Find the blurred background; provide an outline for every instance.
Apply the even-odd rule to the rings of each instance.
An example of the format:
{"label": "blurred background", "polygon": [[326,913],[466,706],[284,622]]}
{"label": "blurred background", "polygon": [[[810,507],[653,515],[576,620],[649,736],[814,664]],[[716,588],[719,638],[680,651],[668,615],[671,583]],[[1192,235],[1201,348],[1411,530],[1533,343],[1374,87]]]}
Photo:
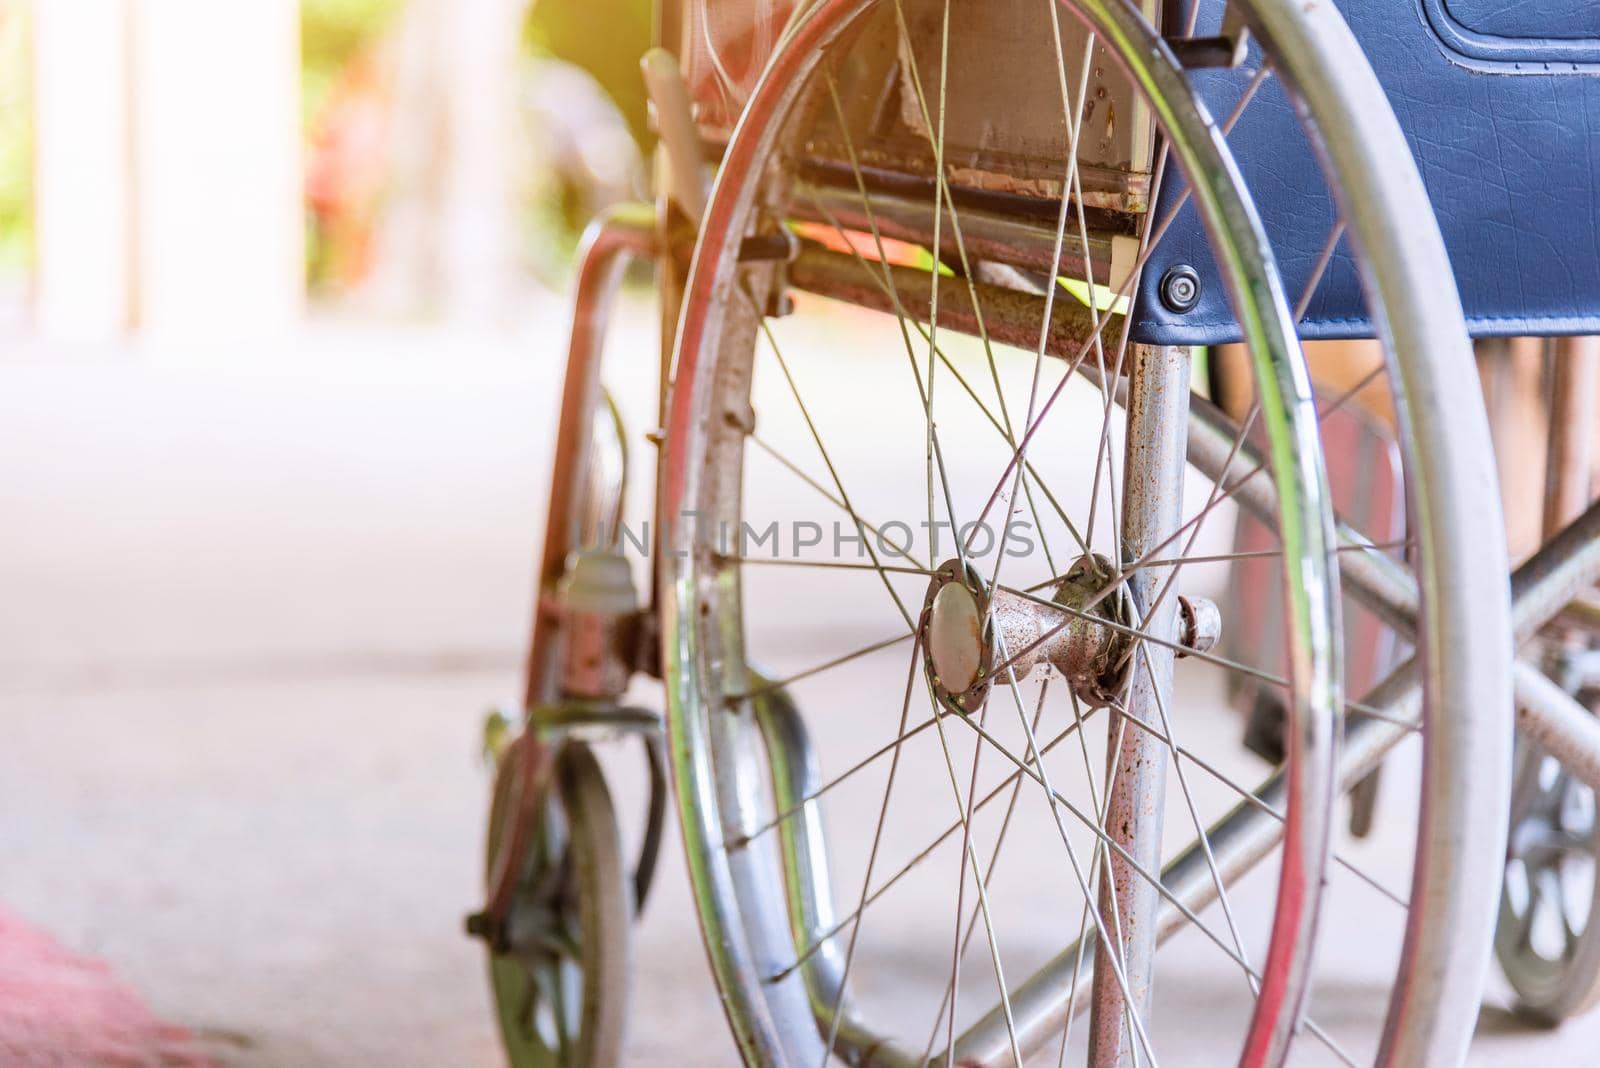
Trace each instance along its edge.
{"label": "blurred background", "polygon": [[304,0],[258,0],[221,6],[188,0],[7,0],[0,4],[0,256],[8,321],[47,338],[104,341],[138,332],[255,334],[330,313],[508,322],[531,286],[560,282],[578,228],[599,205],[642,192],[647,131],[636,57],[649,45],[650,6],[638,0]]}
{"label": "blurred background", "polygon": [[[462,917],[477,905],[488,775],[479,752],[485,710],[517,701],[566,335],[571,257],[584,221],[607,202],[644,195],[648,134],[637,63],[651,32],[646,0],[0,0],[0,780],[0,1064],[499,1065],[480,946],[462,935]],[[655,1025],[638,1031],[636,1064],[671,1060],[660,1043],[703,1043],[717,1011],[700,960],[679,864],[672,860],[637,989]],[[645,409],[653,412],[654,305],[641,277],[614,332],[617,367],[639,366]]]}

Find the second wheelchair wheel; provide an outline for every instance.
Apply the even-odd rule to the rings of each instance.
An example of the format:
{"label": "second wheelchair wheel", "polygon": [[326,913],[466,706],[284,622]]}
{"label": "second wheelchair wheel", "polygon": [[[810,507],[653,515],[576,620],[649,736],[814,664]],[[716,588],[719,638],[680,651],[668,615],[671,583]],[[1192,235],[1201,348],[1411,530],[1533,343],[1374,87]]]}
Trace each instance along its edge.
{"label": "second wheelchair wheel", "polygon": [[[1068,1057],[1087,1064],[1281,1064],[1294,1040],[1312,1063],[1452,1064],[1464,1055],[1488,962],[1509,775],[1510,629],[1492,456],[1448,260],[1384,97],[1333,6],[1236,2],[1255,40],[1232,112],[1213,117],[1178,58],[1138,8],[1115,0],[996,5],[818,0],[796,17],[741,115],[704,219],[683,310],[657,520],[668,531],[660,597],[675,788],[706,945],[741,1052],[753,1064],[996,1065]],[[1326,441],[1299,345],[1329,265],[1354,274],[1388,358],[1332,405],[1372,392],[1394,410],[1414,521],[1405,543],[1370,538],[1332,506],[1321,467]],[[1185,201],[1251,361],[1254,400],[1236,421],[1190,390],[1191,349],[1138,342],[1140,269],[1166,241]],[[1288,270],[1276,262],[1242,174],[1272,181],[1279,156],[1235,161],[1227,131],[1269,97],[1303,120],[1326,205],[1323,253]],[[1285,598],[1282,620],[1244,660],[1216,653],[1229,514],[1242,507],[1270,526]],[[1405,660],[1370,692],[1342,694],[1340,615],[1370,610],[1408,644]],[[1229,674],[1247,676],[1280,692],[1288,719],[1279,766],[1239,750],[1237,723],[1219,719]],[[1336,800],[1382,762],[1410,786],[1369,843],[1338,836]],[[1316,972],[1385,993],[1369,1017],[1333,1016],[1307,992]],[[1042,85],[1056,118],[1015,143],[994,133],[1004,113],[1038,116]],[[1157,300],[1193,308],[1205,270],[1167,270]],[[1183,175],[1178,207],[1155,210],[1164,166]],[[885,313],[881,319],[822,303],[810,293]]]}
{"label": "second wheelchair wheel", "polygon": [[[1510,839],[1495,947],[1501,968],[1516,997],[1516,1008],[1520,1015],[1542,1025],[1554,1025],[1600,1005],[1600,828],[1594,791],[1533,742],[1519,739],[1512,795]],[[1598,696],[1592,688],[1573,686],[1591,710]],[[1584,670],[1593,652],[1574,653]],[[1556,671],[1557,677],[1577,673]]]}
{"label": "second wheelchair wheel", "polygon": [[[491,946],[489,961],[490,982],[505,1053],[512,1068],[610,1068],[620,1060],[628,994],[633,884],[624,867],[616,815],[599,764],[586,745],[566,741],[555,756],[554,781],[542,800],[504,927],[502,944]],[[507,807],[514,799],[513,774],[525,738],[517,738],[502,755],[490,814],[486,869],[493,872],[501,847]]]}

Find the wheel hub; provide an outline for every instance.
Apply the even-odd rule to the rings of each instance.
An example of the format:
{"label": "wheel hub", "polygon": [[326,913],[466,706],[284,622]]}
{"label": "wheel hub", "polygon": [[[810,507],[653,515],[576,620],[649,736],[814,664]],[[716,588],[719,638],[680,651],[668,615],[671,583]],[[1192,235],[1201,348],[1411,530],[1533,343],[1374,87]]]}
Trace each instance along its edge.
{"label": "wheel hub", "polygon": [[[1093,708],[1110,704],[1122,693],[1132,659],[1136,617],[1128,590],[1106,558],[1092,554],[1080,558],[1051,588],[1035,595],[988,588],[984,580],[958,560],[944,561],[930,580],[919,629],[924,651],[924,666],[936,696],[948,706],[967,714],[982,707],[992,685],[1011,685],[1028,679],[1041,665],[1061,673],[1079,699]],[[1178,641],[1184,652],[1205,652],[1215,645],[1220,633],[1220,616],[1213,602],[1200,598],[1181,597]]]}

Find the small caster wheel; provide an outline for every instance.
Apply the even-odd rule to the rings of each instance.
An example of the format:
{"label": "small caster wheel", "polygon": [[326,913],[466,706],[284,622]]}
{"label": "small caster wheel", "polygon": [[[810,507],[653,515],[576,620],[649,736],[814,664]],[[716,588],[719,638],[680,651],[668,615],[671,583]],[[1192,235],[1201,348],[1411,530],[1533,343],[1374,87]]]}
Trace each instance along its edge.
{"label": "small caster wheel", "polygon": [[[634,885],[623,861],[615,811],[598,762],[585,744],[569,741],[559,744],[551,787],[534,810],[537,822],[505,921],[496,931],[473,930],[488,942],[490,981],[503,1044],[511,1068],[607,1068],[620,1062],[630,966]],[[508,742],[499,762],[488,827],[487,871],[494,871],[504,833],[504,820],[525,735]]]}
{"label": "small caster wheel", "polygon": [[1516,994],[1516,1011],[1526,1019],[1541,1026],[1553,1026],[1600,1004],[1600,843],[1595,792],[1568,773],[1555,758],[1518,739],[1507,858],[1495,948],[1503,973]]}

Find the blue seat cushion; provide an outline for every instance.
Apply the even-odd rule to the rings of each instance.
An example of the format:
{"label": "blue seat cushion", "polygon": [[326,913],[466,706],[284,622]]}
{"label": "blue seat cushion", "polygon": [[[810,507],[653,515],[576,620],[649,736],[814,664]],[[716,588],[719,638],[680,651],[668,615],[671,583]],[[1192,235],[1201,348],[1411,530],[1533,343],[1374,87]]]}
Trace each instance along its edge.
{"label": "blue seat cushion", "polygon": [[[1513,6],[1488,0],[1345,0],[1339,5],[1386,90],[1429,191],[1450,255],[1470,329],[1476,336],[1600,333],[1600,46],[1584,33],[1600,34],[1600,5],[1591,0],[1542,0]],[[1324,178],[1276,77],[1268,79],[1228,137],[1283,273],[1291,305],[1297,301],[1336,220]],[[1134,304],[1133,338],[1151,344],[1209,344],[1238,339],[1237,329],[1193,205],[1186,206],[1150,260]],[[1327,338],[1371,336],[1348,243],[1342,241],[1306,312],[1303,336]],[[1255,52],[1238,71],[1195,71],[1190,77],[1217,120],[1230,114],[1261,58]],[[1188,312],[1174,312],[1159,300],[1159,286],[1169,270],[1187,265],[1200,276],[1200,299]],[[1171,165],[1158,193],[1158,219],[1182,194],[1184,179]],[[1220,0],[1203,0],[1199,33],[1216,32],[1222,7]],[[1447,18],[1479,43],[1463,42],[1442,31],[1436,20]],[[1484,39],[1499,44],[1486,55],[1479,46]],[[1598,62],[1584,62],[1587,48]]]}

